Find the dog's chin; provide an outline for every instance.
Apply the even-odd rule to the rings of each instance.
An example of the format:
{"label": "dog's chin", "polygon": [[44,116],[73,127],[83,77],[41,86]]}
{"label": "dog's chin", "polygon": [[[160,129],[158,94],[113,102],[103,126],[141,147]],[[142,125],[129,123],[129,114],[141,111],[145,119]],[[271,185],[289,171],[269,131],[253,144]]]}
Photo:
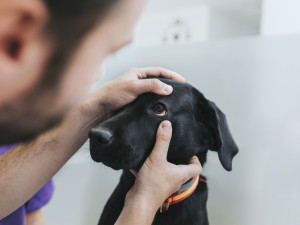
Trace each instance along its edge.
{"label": "dog's chin", "polygon": [[94,142],[90,142],[90,151],[91,157],[95,162],[102,163],[107,166],[110,167],[115,170],[126,169],[130,169],[139,170],[146,158],[146,155],[138,154],[136,153],[135,149],[132,148],[132,146],[124,144],[117,145],[113,145],[109,147],[104,147]]}
{"label": "dog's chin", "polygon": [[130,169],[139,170],[143,163],[143,160],[140,160],[132,159],[132,157],[129,157],[125,159],[117,159],[112,158],[108,159],[100,156],[96,154],[91,151],[91,157],[93,160],[94,161],[98,163],[103,163],[104,165],[109,167],[115,170],[119,170],[122,169],[126,170]]}
{"label": "dog's chin", "polygon": [[122,161],[118,161],[118,160],[113,162],[111,161],[102,160],[101,162],[105,165],[115,170],[126,170],[130,169],[139,170],[142,164],[142,162],[136,162],[134,161],[129,163],[125,163]]}

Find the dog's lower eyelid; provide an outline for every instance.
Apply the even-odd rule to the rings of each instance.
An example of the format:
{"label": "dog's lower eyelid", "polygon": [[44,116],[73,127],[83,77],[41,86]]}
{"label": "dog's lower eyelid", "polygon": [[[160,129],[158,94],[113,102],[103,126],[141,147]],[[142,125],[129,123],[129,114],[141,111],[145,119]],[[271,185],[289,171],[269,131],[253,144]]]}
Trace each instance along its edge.
{"label": "dog's lower eyelid", "polygon": [[167,111],[165,110],[161,113],[157,113],[155,112],[156,115],[162,117],[162,116],[166,116],[167,115]]}

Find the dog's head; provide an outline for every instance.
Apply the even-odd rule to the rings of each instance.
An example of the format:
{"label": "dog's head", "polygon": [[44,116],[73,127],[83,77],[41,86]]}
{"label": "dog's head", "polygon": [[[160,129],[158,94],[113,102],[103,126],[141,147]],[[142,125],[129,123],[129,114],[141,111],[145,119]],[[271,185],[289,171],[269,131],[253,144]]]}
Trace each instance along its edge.
{"label": "dog's head", "polygon": [[163,120],[169,120],[172,124],[172,137],[168,153],[168,161],[177,164],[186,164],[193,155],[197,155],[203,165],[206,160],[206,155],[208,150],[218,151],[220,161],[224,168],[229,171],[232,169],[232,159],[237,154],[238,150],[229,130],[225,116],[214,103],[206,99],[197,89],[186,83],[180,83],[172,80],[160,78],[164,82],[171,85],[174,88],[172,94],[168,96],[161,96],[150,93],[144,94],[138,97],[135,101],[119,110],[114,116],[102,123],[92,129],[89,134],[90,140],[90,150],[93,161],[101,162],[114,169],[139,169],[150,153],[154,146],[156,137],[156,132],[159,125]]}

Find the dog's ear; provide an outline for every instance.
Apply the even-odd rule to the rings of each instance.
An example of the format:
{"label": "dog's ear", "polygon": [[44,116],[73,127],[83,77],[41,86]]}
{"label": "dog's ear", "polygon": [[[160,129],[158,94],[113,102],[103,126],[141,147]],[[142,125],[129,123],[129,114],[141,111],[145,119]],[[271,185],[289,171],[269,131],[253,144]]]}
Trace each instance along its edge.
{"label": "dog's ear", "polygon": [[208,128],[212,137],[209,142],[209,149],[218,152],[219,159],[223,167],[228,171],[232,171],[232,160],[234,156],[238,153],[238,148],[234,141],[232,136],[229,130],[226,118],[223,112],[211,101],[207,100],[203,97],[205,101],[201,101],[198,105],[198,114],[200,114],[201,120]]}

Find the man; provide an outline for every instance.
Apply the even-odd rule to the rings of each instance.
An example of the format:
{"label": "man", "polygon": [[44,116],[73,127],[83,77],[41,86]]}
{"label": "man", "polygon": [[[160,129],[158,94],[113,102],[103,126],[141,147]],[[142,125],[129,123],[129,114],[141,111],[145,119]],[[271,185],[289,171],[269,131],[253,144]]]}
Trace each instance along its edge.
{"label": "man", "polygon": [[[8,144],[28,140],[0,157],[0,219],[12,212],[34,195],[64,164],[81,146],[87,139],[87,134],[92,127],[110,116],[111,112],[133,101],[140,93],[151,92],[165,96],[172,92],[172,88],[156,79],[151,80],[143,79],[149,76],[160,76],[184,82],[183,78],[177,73],[160,68],[133,69],[111,82],[104,85],[93,93],[86,95],[92,83],[101,77],[101,66],[105,57],[130,42],[136,22],[147,0],[74,0],[70,1],[52,0],[0,0],[0,144]],[[136,183],[127,196],[125,205],[117,224],[151,224],[155,213],[167,196],[179,189],[180,185],[190,178],[201,173],[201,165],[196,157],[192,158],[189,165],[176,166],[167,162],[166,157],[172,131],[171,122],[165,121],[158,127],[156,144],[150,156],[136,175]],[[159,185],[160,189],[155,188]]]}

